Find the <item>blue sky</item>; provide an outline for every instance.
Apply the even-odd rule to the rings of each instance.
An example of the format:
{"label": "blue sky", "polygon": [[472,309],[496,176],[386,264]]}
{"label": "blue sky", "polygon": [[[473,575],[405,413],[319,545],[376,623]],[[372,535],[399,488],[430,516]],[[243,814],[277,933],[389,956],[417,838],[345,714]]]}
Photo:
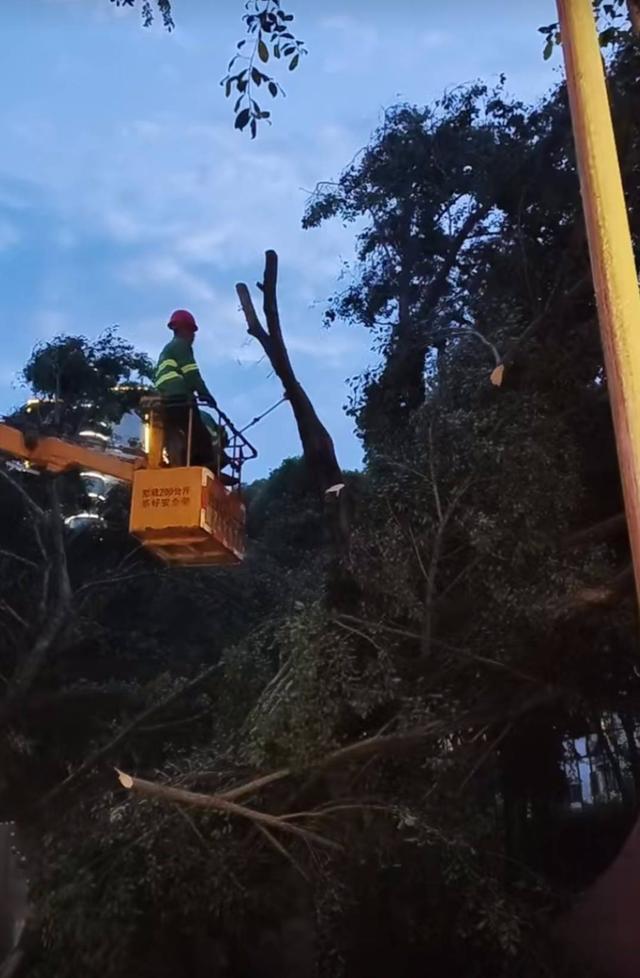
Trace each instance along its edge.
{"label": "blue sky", "polygon": [[[0,125],[4,136],[0,165],[0,316],[4,327],[0,371],[0,413],[22,400],[15,378],[35,342],[65,331],[93,336],[116,322],[132,341],[155,357],[168,335],[164,325],[173,307],[191,308],[201,324],[197,348],[202,370],[223,408],[242,424],[278,398],[280,389],[254,342],[247,339],[235,296],[234,282],[261,278],[264,249],[275,247],[281,261],[280,300],[283,326],[297,371],[334,437],[343,466],[357,465],[361,452],[342,408],[348,391],[345,382],[371,361],[365,334],[341,324],[326,332],[321,325],[323,306],[352,250],[353,231],[334,224],[303,232],[300,222],[308,194],[319,180],[334,178],[368,140],[384,109],[401,98],[421,104],[437,98],[445,88],[478,78],[494,80],[505,71],[510,92],[528,101],[538,98],[559,76],[559,55],[544,63],[537,27],[555,20],[553,0],[455,0],[432,2],[365,0],[287,0],[310,53],[298,71],[282,79],[288,97],[271,105],[274,126],[262,128],[255,142],[233,130],[231,107],[218,84],[241,33],[242,0],[174,0],[176,32],[142,28],[138,11],[118,10],[107,0],[3,0]],[[253,432],[262,456],[248,476],[263,475],[299,448],[293,423],[284,405]]]}

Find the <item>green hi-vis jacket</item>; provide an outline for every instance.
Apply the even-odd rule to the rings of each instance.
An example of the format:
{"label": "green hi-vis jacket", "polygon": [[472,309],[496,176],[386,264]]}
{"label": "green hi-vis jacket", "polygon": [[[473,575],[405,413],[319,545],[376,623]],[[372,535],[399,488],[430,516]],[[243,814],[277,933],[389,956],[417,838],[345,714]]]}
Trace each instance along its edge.
{"label": "green hi-vis jacket", "polygon": [[165,346],[160,355],[155,374],[155,386],[164,399],[186,400],[196,394],[208,400],[211,396],[202,378],[193,354],[192,345],[183,339],[175,338]]}

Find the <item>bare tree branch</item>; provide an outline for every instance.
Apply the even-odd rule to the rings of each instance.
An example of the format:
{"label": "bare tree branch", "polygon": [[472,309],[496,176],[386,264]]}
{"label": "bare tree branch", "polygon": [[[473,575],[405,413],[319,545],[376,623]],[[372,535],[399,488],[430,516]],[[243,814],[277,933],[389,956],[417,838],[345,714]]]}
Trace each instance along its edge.
{"label": "bare tree branch", "polygon": [[256,828],[276,850],[280,854],[289,861],[295,870],[308,882],[309,878],[300,864],[296,861],[292,855],[275,837],[270,830],[260,823],[256,823]]}
{"label": "bare tree branch", "polygon": [[[52,648],[68,624],[72,607],[72,593],[68,570],[64,541],[63,522],[56,480],[52,479],[49,486],[51,506],[48,522],[51,547],[51,564],[55,574],[55,585],[56,593],[53,607],[49,608],[44,626],[30,649],[16,667],[7,691],[7,706],[25,697],[41,670]],[[41,509],[33,504],[40,519],[42,515]],[[3,713],[0,709],[0,721]]]}
{"label": "bare tree branch", "polygon": [[[428,656],[431,648],[433,629],[433,621],[436,578],[441,557],[445,533],[449,523],[462,497],[471,484],[471,478],[467,478],[463,483],[453,494],[444,512],[441,507],[437,488],[434,483],[434,490],[438,504],[438,524],[433,542],[432,551],[425,586],[425,593],[421,645],[421,655],[423,659]],[[435,481],[435,471],[433,477]]]}
{"label": "bare tree branch", "polygon": [[279,817],[244,806],[218,795],[196,793],[185,789],[157,783],[133,777],[121,771],[117,771],[120,782],[124,788],[142,796],[153,798],[165,802],[169,802],[207,810],[212,810],[249,820],[250,822],[293,835],[308,842],[338,851],[342,848],[333,841],[311,831],[289,823]]}
{"label": "bare tree branch", "polygon": [[45,517],[45,513],[35,502],[17,480],[11,477],[2,464],[0,464],[0,478],[10,485],[15,492],[19,495],[25,507],[36,519],[41,520]]}
{"label": "bare tree branch", "polygon": [[35,562],[11,551],[0,549],[0,557],[5,557],[8,559],[13,560],[24,565],[37,570],[38,566]]}

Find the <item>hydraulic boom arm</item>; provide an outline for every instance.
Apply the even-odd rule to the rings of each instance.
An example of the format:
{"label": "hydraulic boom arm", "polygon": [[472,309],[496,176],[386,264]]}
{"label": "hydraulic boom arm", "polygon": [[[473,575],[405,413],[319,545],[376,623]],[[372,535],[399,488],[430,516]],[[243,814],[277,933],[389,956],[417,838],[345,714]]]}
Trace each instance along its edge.
{"label": "hydraulic boom arm", "polygon": [[28,447],[22,431],[0,422],[0,453],[31,463],[35,467],[57,472],[73,469],[82,469],[94,471],[132,484],[135,470],[146,467],[146,458],[128,460],[122,459],[105,451],[100,451],[54,437],[46,437],[38,439],[33,447]]}

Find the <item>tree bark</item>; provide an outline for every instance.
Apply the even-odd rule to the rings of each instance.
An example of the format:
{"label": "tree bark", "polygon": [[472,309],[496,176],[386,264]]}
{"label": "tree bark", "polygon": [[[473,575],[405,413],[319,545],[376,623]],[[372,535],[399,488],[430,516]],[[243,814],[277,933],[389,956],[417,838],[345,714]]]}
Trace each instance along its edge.
{"label": "tree bark", "polygon": [[268,250],[265,257],[265,268],[263,280],[258,286],[263,294],[263,306],[266,325],[265,330],[256,312],[248,287],[243,283],[237,283],[236,289],[245,317],[249,334],[260,343],[282,385],[295,417],[305,459],[311,476],[320,492],[324,493],[331,488],[344,482],[331,436],[319,418],[308,396],[296,376],[283,338],[277,300],[278,257],[275,251]]}
{"label": "tree bark", "polygon": [[243,283],[237,283],[236,290],[247,324],[248,333],[260,343],[274,371],[280,380],[294,415],[310,480],[323,499],[325,508],[325,522],[331,536],[337,562],[333,575],[334,581],[330,603],[350,605],[357,599],[353,596],[357,590],[351,576],[346,570],[345,557],[348,551],[350,522],[350,504],[345,488],[343,474],[337,458],[333,441],[328,431],[320,419],[310,399],[295,374],[282,333],[277,298],[278,257],[275,251],[269,249],[266,253],[263,281],[257,285],[263,294],[264,327],[255,309],[248,287]]}
{"label": "tree bark", "polygon": [[142,796],[157,799],[167,803],[188,806],[236,816],[270,829],[275,829],[303,840],[309,843],[315,843],[329,849],[340,850],[340,846],[324,836],[288,821],[286,816],[275,815],[239,804],[220,795],[198,793],[172,786],[149,781],[131,776],[118,770],[119,781],[124,788]]}

